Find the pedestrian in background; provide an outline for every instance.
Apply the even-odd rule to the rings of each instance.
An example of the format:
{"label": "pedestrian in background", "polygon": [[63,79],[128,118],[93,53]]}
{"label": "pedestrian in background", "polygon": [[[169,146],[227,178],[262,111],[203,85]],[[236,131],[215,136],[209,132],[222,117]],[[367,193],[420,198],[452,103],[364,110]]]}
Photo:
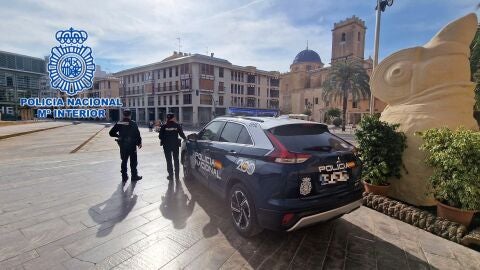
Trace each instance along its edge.
{"label": "pedestrian in background", "polygon": [[137,181],[142,179],[142,176],[138,175],[137,167],[138,163],[137,158],[137,146],[139,150],[142,146],[142,139],[137,125],[135,121],[131,120],[131,111],[127,109],[123,111],[123,117],[122,121],[117,122],[110,131],[109,134],[112,137],[116,137],[116,140],[120,148],[121,166],[122,182],[125,183],[128,179],[127,166],[127,162],[130,158],[130,168],[132,176],[131,181]]}
{"label": "pedestrian in background", "polygon": [[149,128],[149,131],[152,132],[153,131],[154,123],[151,119],[149,122],[149,126],[148,124]]}
{"label": "pedestrian in background", "polygon": [[179,148],[181,144],[181,140],[178,138],[179,136],[184,139],[187,139],[182,129],[181,125],[176,122],[174,113],[167,113],[167,120],[166,124],[162,125],[159,133],[160,145],[163,146],[165,157],[166,159],[168,176],[167,179],[172,181],[173,175],[172,156],[173,160],[175,169],[175,177],[178,181],[179,177]]}

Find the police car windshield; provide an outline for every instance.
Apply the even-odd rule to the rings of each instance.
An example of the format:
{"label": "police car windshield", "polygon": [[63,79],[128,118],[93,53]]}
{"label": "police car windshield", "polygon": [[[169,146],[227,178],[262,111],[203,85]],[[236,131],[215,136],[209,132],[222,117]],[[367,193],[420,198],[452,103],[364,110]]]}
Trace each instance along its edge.
{"label": "police car windshield", "polygon": [[347,151],[352,149],[352,146],[341,139],[328,132],[328,130],[325,126],[317,124],[292,124],[275,127],[269,130],[289,151],[296,152],[303,152],[307,151],[320,152],[343,151]]}

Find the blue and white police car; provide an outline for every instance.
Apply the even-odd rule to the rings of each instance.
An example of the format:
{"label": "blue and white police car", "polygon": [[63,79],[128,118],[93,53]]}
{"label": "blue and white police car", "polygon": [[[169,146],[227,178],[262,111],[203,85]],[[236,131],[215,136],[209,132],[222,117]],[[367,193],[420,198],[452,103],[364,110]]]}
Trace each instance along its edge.
{"label": "blue and white police car", "polygon": [[225,199],[231,212],[231,217],[236,230],[245,237],[253,236],[264,228],[273,230],[292,231],[311,224],[332,219],[352,211],[360,206],[363,188],[360,182],[361,166],[353,145],[331,133],[326,125],[297,119],[262,117],[219,117],[211,121],[198,133],[190,134],[182,145],[181,158],[184,170],[185,180],[190,181],[194,178],[202,182],[212,191]]}

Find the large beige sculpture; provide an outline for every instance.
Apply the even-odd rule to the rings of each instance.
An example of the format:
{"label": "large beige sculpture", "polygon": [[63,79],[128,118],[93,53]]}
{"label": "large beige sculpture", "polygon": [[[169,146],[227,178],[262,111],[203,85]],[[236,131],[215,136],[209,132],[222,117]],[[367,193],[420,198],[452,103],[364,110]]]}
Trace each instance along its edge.
{"label": "large beige sculpture", "polygon": [[404,154],[403,159],[406,169],[401,179],[392,179],[391,196],[415,205],[434,205],[435,201],[427,192],[427,180],[432,171],[424,165],[424,153],[418,149],[422,142],[421,138],[414,136],[415,132],[437,127],[445,126],[451,128],[462,126],[472,129],[478,130],[478,126],[473,117],[474,93],[474,85],[470,80],[469,56],[470,52],[469,46],[475,34],[477,27],[477,16],[472,13],[449,24],[441,30],[424,46],[405,49],[397,52],[384,59],[374,70],[371,80],[371,88],[373,95],[388,104],[381,116],[381,120],[391,123],[400,123],[400,131],[406,132],[408,147]]}

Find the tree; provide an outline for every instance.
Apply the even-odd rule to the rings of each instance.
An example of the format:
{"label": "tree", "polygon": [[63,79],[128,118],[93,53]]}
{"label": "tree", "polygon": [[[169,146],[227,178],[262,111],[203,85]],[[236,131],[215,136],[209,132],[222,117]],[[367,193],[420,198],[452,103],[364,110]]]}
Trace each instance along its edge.
{"label": "tree", "polygon": [[332,119],[336,117],[340,117],[341,115],[341,111],[337,108],[332,108],[328,109],[326,113],[327,117],[330,117],[328,118]]}
{"label": "tree", "polygon": [[324,101],[335,101],[339,98],[342,98],[342,131],[345,131],[346,114],[347,108],[348,96],[351,95],[354,101],[358,101],[360,97],[365,98],[370,96],[369,77],[361,62],[354,60],[348,60],[344,61],[339,61],[334,63],[331,68],[327,79],[323,86],[324,89],[323,96]]}

